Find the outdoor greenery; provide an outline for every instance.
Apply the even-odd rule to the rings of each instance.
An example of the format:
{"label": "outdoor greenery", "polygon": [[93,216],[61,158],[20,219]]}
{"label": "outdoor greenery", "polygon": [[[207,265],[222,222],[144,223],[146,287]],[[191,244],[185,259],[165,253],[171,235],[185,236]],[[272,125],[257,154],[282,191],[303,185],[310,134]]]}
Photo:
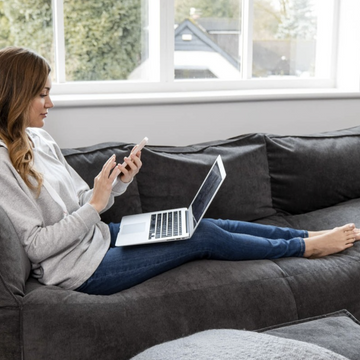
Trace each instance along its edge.
{"label": "outdoor greenery", "polygon": [[125,79],[142,60],[142,31],[141,0],[126,0],[116,1],[112,0],[90,1],[66,0],[64,5],[66,53],[66,65],[67,77],[76,80],[104,80]]}
{"label": "outdoor greenery", "polygon": [[[312,13],[313,0],[254,0],[254,38],[263,40],[276,38],[287,39],[307,39],[314,37],[316,30],[316,18]],[[175,0],[175,22],[178,24],[187,18],[191,18],[195,21],[199,18],[226,18],[239,19],[241,15],[241,0]]]}
{"label": "outdoor greenery", "polygon": [[[66,81],[93,80],[108,80],[127,79],[133,70],[147,58],[146,24],[146,0],[64,0],[65,52]],[[49,60],[55,69],[54,56],[53,25],[51,0],[0,0],[0,48],[9,45],[23,46],[33,49]],[[254,40],[281,39],[313,39],[316,31],[316,19],[311,11],[312,0],[254,0]],[[241,19],[241,0],[174,0],[175,8],[175,23],[179,24],[185,19],[190,18],[195,21],[200,18],[216,18]]]}
{"label": "outdoor greenery", "polygon": [[[52,25],[51,4],[51,0],[29,0],[25,1],[19,0],[13,0],[9,1],[0,1],[0,37],[1,45],[15,45],[26,44],[26,47],[34,48],[43,55],[47,55],[51,53],[52,41]],[[26,32],[24,26],[26,23]]]}
{"label": "outdoor greenery", "polygon": [[[253,52],[252,77],[282,76],[286,75],[301,76],[314,76],[315,56],[314,51],[316,39],[317,23],[317,17],[314,11],[314,0],[254,0],[253,33]],[[229,30],[240,30],[242,0],[175,0],[176,9],[175,16],[176,23],[180,24],[184,19],[189,18],[201,28],[204,23],[203,19],[207,18],[212,21],[212,25],[219,24],[231,23],[233,27]],[[239,42],[235,35],[224,32],[222,36],[223,45],[226,41],[226,52],[242,63],[239,54]],[[216,42],[219,37],[209,34],[212,39]],[[238,21],[238,26],[233,25]]]}
{"label": "outdoor greenery", "polygon": [[[66,56],[66,81],[79,80],[104,80],[125,79],[142,60],[142,13],[141,0],[102,0],[92,1],[64,0],[64,9],[65,40]],[[54,51],[51,0],[0,0],[0,48],[9,45],[23,46],[33,49],[49,60],[54,65]]]}
{"label": "outdoor greenery", "polygon": [[277,37],[280,38],[294,38],[298,39],[307,40],[313,39],[316,35],[317,24],[316,21],[316,16],[312,12],[312,5],[313,1],[305,0],[294,0],[291,2],[282,0],[285,4],[284,9],[281,13],[280,21],[278,26]]}
{"label": "outdoor greenery", "polygon": [[175,0],[175,23],[179,24],[185,19],[190,17],[195,20],[199,17],[207,18],[211,17],[218,18],[232,18],[239,19],[241,12],[241,2],[238,0]]}

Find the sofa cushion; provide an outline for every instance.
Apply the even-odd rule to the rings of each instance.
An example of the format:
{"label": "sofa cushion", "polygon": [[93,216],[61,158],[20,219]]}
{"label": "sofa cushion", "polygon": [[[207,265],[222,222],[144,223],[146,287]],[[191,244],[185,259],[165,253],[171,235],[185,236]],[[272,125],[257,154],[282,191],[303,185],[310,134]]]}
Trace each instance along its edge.
{"label": "sofa cushion", "polygon": [[337,204],[360,196],[360,183],[358,179],[360,175],[360,155],[355,149],[360,149],[360,127],[350,129],[305,136],[266,136],[272,192],[273,204],[276,209],[293,214],[303,213]]}
{"label": "sofa cushion", "polygon": [[[360,271],[360,242],[356,242],[354,246],[339,253],[319,259],[291,258],[285,258],[273,260],[282,270],[287,277],[292,290],[296,299],[300,318],[310,317],[318,314],[329,313],[341,309],[344,298],[348,302],[346,307],[355,317],[360,318],[360,310],[358,306],[358,295],[360,291],[360,283],[358,279]],[[360,199],[355,199],[328,208],[316,210],[308,213],[290,216],[278,215],[259,220],[260,223],[311,230],[323,230],[353,222],[359,227],[360,209]]]}
{"label": "sofa cushion", "polygon": [[[114,143],[104,143],[92,146],[74,149],[61,149],[67,161],[89,185],[91,189],[94,184],[94,179],[101,170],[105,162],[109,159],[112,154],[115,154],[117,158],[117,162],[122,163],[124,157],[129,155],[133,145],[113,142]],[[107,223],[112,222],[120,222],[123,215],[142,213],[140,198],[137,187],[137,180],[135,176],[133,181],[129,186],[126,192],[122,195],[115,198],[115,203],[110,209],[103,213],[101,215],[102,220]]]}
{"label": "sofa cushion", "polygon": [[355,317],[360,318],[359,300],[360,288],[359,276],[360,272],[360,242],[356,242],[353,247],[347,249],[339,253],[317,259],[293,258],[283,258],[273,260],[285,274],[289,285],[296,300],[298,315],[301,319],[323,314],[330,313],[345,308],[352,313]]}
{"label": "sofa cushion", "polygon": [[192,359],[292,359],[349,359],[358,360],[360,351],[360,322],[346,310],[342,310],[330,314],[277,325],[254,332],[247,331],[223,329],[219,330],[210,330],[197,333],[187,337],[157,345],[135,356],[131,360]]}
{"label": "sofa cushion", "polygon": [[285,324],[278,325],[265,329],[259,331],[267,334],[285,338],[292,339],[314,344],[325,348],[342,355],[349,359],[355,360],[359,359],[360,349],[360,323],[351,313],[346,310],[343,310],[317,317],[300,320]]}
{"label": "sofa cushion", "polygon": [[[18,359],[22,358],[22,350],[21,345],[22,333],[22,309],[21,304],[25,289],[25,284],[30,272],[30,262],[19,240],[16,232],[9,218],[0,203],[0,299],[0,358],[4,360],[11,359]],[[2,189],[0,189],[0,198],[1,194]]]}
{"label": "sofa cushion", "polygon": [[19,240],[16,232],[10,220],[0,204],[0,286],[0,307],[11,306],[17,305],[18,302],[16,298],[18,296],[20,297],[24,296],[25,288],[25,283],[29,276],[31,267],[30,262]]}
{"label": "sofa cushion", "polygon": [[300,360],[304,359],[323,360],[346,360],[346,358],[327,349],[309,343],[263,334],[239,330],[222,329],[220,330],[210,330],[202,332],[183,338],[158,345],[146,350],[131,359],[134,360],[191,360],[195,359],[200,360],[242,360],[255,359],[259,360],[280,359],[287,359]]}
{"label": "sofa cushion", "polygon": [[143,166],[141,171],[137,176],[139,191],[141,195],[142,207],[144,212],[189,206],[211,166],[218,155],[222,156],[227,176],[223,184],[207,212],[206,217],[216,217],[247,220],[252,220],[272,215],[274,211],[272,205],[265,144],[263,136],[254,134],[223,141],[213,142],[184,147],[161,147],[147,146],[143,152]]}
{"label": "sofa cushion", "polygon": [[354,199],[329,207],[302,214],[292,215],[285,215],[280,213],[263,219],[257,220],[257,222],[271,225],[289,227],[313,231],[331,229],[337,226],[341,226],[348,223],[354,223],[358,228],[360,225],[360,199]]}
{"label": "sofa cushion", "polygon": [[0,308],[0,360],[6,360],[23,359],[22,354],[22,345],[21,341],[22,337],[22,323],[21,308],[7,307],[5,308]]}
{"label": "sofa cushion", "polygon": [[[131,288],[110,296],[97,296],[63,290],[57,287],[47,286],[36,287],[24,297],[24,333],[25,355],[26,360],[53,359],[110,359],[127,360],[141,351],[159,343],[213,328],[232,328],[252,330],[297,319],[296,303],[280,268],[272,262],[267,260],[234,262],[209,260],[201,260],[187,263]],[[177,243],[167,243],[171,246]]]}

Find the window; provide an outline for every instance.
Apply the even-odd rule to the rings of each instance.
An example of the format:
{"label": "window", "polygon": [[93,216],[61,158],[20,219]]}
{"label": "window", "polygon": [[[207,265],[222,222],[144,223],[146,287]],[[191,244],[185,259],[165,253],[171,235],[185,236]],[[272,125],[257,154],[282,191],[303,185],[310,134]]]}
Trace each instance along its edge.
{"label": "window", "polygon": [[[316,77],[316,49],[318,36],[318,24],[322,19],[328,22],[329,29],[334,25],[331,23],[332,15],[329,8],[325,8],[325,13],[319,11],[320,2],[315,0],[299,0],[283,1],[263,0],[254,0],[254,7],[253,32],[253,56],[252,77],[259,77],[285,76],[306,77]],[[329,31],[322,40],[320,37],[319,41],[331,41],[332,34]],[[324,61],[331,62],[331,56]],[[321,64],[317,66],[325,66]]]}
{"label": "window", "polygon": [[[193,91],[289,88],[334,88],[338,82],[336,65],[345,63],[339,60],[338,46],[340,13],[340,0],[107,0],[0,0],[0,47],[11,45],[26,46],[38,52],[51,62],[53,71],[54,94],[67,94],[183,92]],[[347,0],[353,7],[357,0]]]}
{"label": "window", "polygon": [[[241,28],[242,20],[241,16],[242,8],[242,0],[219,0],[215,1],[209,0],[176,0],[175,3],[174,29],[175,27],[174,42],[174,57],[175,79],[187,78],[189,79],[210,78],[214,78],[222,80],[237,80],[241,79]],[[201,72],[195,70],[201,67]]]}
{"label": "window", "polygon": [[139,66],[146,60],[148,52],[147,29],[148,24],[147,17],[147,4],[143,0],[122,1],[110,0],[104,1],[91,0],[85,1],[63,0],[63,14],[65,49],[65,81],[92,81],[115,80],[126,80],[134,77],[140,80],[147,80],[143,72],[140,76],[133,74]]}
{"label": "window", "polygon": [[333,35],[331,31],[321,33],[321,26],[331,29],[334,25],[333,9],[330,1],[314,0],[255,0],[251,1],[241,0],[175,0],[175,69],[186,68],[190,77],[194,78],[197,74],[201,79],[205,73],[190,72],[189,69],[201,66],[208,70],[209,77],[228,80],[237,80],[247,78],[293,77],[303,78],[330,77],[329,73],[318,77],[317,68],[328,68],[332,60],[331,54],[325,53],[328,49],[322,49],[322,61],[317,64],[317,44],[333,42]]}
{"label": "window", "polygon": [[51,1],[37,0],[8,0],[0,0],[0,48],[11,45],[24,46],[35,50],[49,60],[53,65],[55,54],[53,44],[53,22]]}
{"label": "window", "polygon": [[87,1],[67,0],[0,0],[0,47],[11,45],[23,46],[33,49],[49,60],[54,70],[53,75],[53,80],[58,83],[85,81],[102,81],[125,80],[131,78],[136,69],[148,57],[147,24],[147,5],[145,0],[120,1],[114,0],[91,0]]}

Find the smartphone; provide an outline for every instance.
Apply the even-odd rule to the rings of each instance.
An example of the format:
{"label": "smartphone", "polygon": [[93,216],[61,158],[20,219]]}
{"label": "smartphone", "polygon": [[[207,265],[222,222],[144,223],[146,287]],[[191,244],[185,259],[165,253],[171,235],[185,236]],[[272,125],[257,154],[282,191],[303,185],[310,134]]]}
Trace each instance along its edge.
{"label": "smartphone", "polygon": [[141,151],[148,142],[148,138],[146,137],[144,137],[144,138],[140,143],[135,146],[135,148],[130,152],[133,153],[136,151],[136,152]]}
{"label": "smartphone", "polygon": [[[144,137],[144,139],[134,147],[129,156],[135,152],[141,151],[148,142],[148,138],[146,137]],[[125,162],[121,165],[125,166],[126,164]]]}
{"label": "smartphone", "polygon": [[[130,155],[136,151],[136,152],[141,151],[148,142],[148,138],[146,137],[144,137],[144,139],[134,147],[130,154]],[[112,186],[115,187],[113,186],[117,183],[118,179],[116,178],[113,183]],[[121,165],[125,166],[126,164],[125,162]]]}

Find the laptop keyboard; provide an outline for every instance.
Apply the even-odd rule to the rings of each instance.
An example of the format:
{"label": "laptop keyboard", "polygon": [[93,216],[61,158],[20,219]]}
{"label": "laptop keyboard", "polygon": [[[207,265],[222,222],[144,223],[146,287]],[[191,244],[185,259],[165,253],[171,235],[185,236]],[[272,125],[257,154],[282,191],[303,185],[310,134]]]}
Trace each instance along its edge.
{"label": "laptop keyboard", "polygon": [[182,229],[182,216],[181,211],[170,211],[162,213],[154,214],[151,216],[151,220],[149,234],[149,240],[177,236],[181,236],[183,232]]}

